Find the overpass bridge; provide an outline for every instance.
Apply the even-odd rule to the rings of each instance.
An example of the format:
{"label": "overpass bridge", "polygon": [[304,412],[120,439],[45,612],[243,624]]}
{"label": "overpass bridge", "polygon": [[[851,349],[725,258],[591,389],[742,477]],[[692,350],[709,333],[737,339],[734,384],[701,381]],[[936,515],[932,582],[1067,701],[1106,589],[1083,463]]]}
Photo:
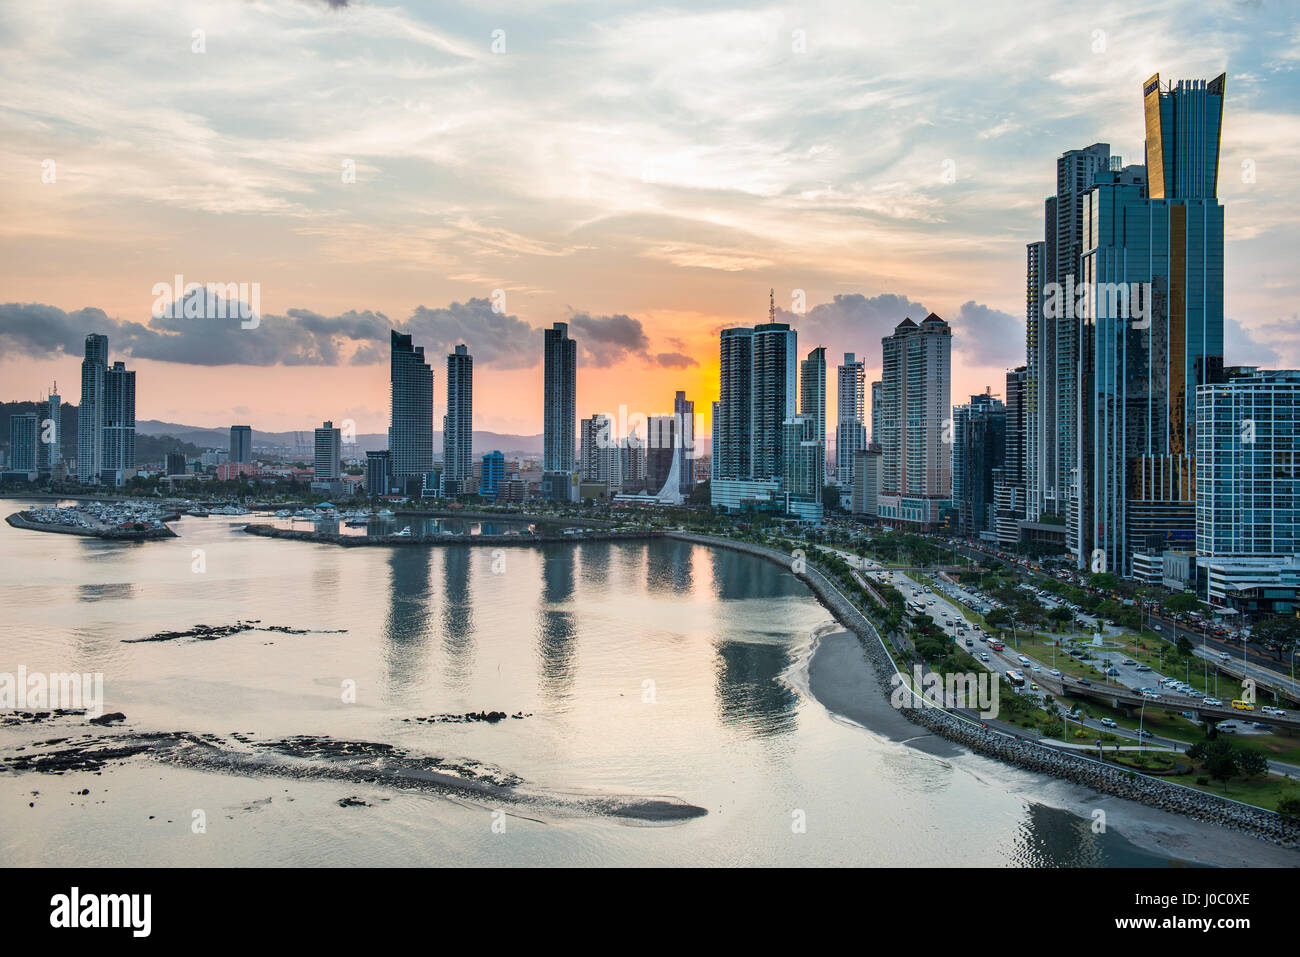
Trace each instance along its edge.
{"label": "overpass bridge", "polygon": [[1300,716],[1290,712],[1285,716],[1263,714],[1258,703],[1254,711],[1241,711],[1232,708],[1230,704],[1219,706],[1204,705],[1202,698],[1162,692],[1158,700],[1146,698],[1135,690],[1121,685],[1092,683],[1085,686],[1077,679],[1065,675],[1059,680],[1049,676],[1035,675],[1035,680],[1043,687],[1059,695],[1094,700],[1131,714],[1146,706],[1160,709],[1189,713],[1198,721],[1250,720],[1262,722],[1278,728],[1300,729]]}

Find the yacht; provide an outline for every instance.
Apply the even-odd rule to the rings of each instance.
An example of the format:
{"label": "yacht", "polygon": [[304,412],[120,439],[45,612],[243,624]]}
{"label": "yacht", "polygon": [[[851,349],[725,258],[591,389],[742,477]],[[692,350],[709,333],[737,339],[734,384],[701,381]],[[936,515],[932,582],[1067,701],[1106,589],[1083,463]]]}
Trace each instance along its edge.
{"label": "yacht", "polygon": [[409,525],[404,527],[401,531],[393,533],[396,537],[407,537],[411,536],[411,529]]}

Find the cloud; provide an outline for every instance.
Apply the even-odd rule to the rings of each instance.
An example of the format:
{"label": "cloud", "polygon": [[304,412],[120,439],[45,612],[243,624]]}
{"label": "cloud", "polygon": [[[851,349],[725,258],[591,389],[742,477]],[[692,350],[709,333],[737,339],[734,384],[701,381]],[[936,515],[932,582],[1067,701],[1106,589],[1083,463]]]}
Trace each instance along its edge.
{"label": "cloud", "polygon": [[828,351],[828,363],[838,364],[843,352],[852,352],[870,364],[879,362],[881,338],[890,334],[898,323],[908,316],[918,321],[930,312],[925,306],[902,295],[888,294],[867,297],[859,293],[835,295],[831,302],[817,305],[802,316],[777,308],[777,320],[790,323],[798,331],[801,344],[800,349],[805,352],[814,346],[825,345]]}
{"label": "cloud", "polygon": [[574,336],[577,340],[583,356],[583,362],[595,367],[603,368],[615,365],[629,357],[648,358],[649,342],[640,321],[623,314],[593,317],[586,313],[577,313],[567,321],[575,330]]}
{"label": "cloud", "polygon": [[262,315],[255,328],[243,328],[234,306],[225,306],[221,319],[214,298],[206,296],[193,317],[186,319],[183,307],[173,311],[173,317],[152,317],[147,324],[110,318],[102,309],[88,308],[69,313],[49,305],[12,303],[0,305],[0,346],[4,353],[45,359],[53,351],[81,357],[86,334],[108,334],[112,353],[130,358],[199,366],[245,365],[250,366],[295,365],[332,366],[343,364],[363,365],[386,362],[389,354],[389,330],[410,333],[434,363],[439,353],[450,352],[456,344],[465,342],[480,363],[506,369],[529,368],[541,359],[541,341],[539,331],[513,315],[493,313],[489,299],[477,298],[435,309],[419,305],[405,323],[394,323],[380,311],[352,310],[331,317],[306,309],[292,308],[284,315]]}
{"label": "cloud", "polygon": [[1017,366],[1025,363],[1025,326],[1023,321],[1007,313],[970,300],[962,304],[957,315],[950,320],[953,329],[954,351],[960,354],[960,360],[954,358],[954,365],[979,366]]}
{"label": "cloud", "polygon": [[1277,320],[1263,323],[1255,328],[1248,328],[1236,319],[1224,317],[1224,357],[1226,365],[1251,365],[1266,368],[1293,367],[1300,354],[1300,334],[1296,325],[1297,319],[1294,314],[1289,320]]}
{"label": "cloud", "polygon": [[680,352],[670,352],[666,353],[659,353],[654,360],[662,367],[680,369],[699,365],[698,361],[691,357]]}

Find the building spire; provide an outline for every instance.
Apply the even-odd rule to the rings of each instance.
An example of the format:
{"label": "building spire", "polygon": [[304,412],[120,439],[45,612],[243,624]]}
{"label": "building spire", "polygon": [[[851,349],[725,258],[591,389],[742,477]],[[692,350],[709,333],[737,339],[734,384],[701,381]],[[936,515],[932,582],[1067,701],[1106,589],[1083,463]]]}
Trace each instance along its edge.
{"label": "building spire", "polygon": [[769,322],[775,322],[774,291],[773,287],[769,289]]}

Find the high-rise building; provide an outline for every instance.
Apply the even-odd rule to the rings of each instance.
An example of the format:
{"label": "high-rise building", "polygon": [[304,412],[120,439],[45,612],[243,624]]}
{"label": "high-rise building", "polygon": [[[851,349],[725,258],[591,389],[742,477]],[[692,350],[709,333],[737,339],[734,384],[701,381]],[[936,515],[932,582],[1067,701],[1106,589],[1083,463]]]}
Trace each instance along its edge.
{"label": "high-rise building", "polygon": [[1224,382],[1199,385],[1196,391],[1196,568],[1198,596],[1212,605],[1233,608],[1246,614],[1295,614],[1300,586],[1300,370],[1266,371],[1247,368],[1229,371]]}
{"label": "high-rise building", "polygon": [[252,462],[252,431],[250,425],[233,425],[230,429],[230,445],[228,462],[234,464],[244,464]]}
{"label": "high-rise building", "polygon": [[1065,516],[1070,485],[1078,465],[1078,422],[1081,319],[1072,311],[1060,315],[1043,308],[1042,289],[1051,283],[1072,292],[1080,275],[1080,259],[1083,249],[1083,217],[1084,195],[1092,186],[1097,174],[1108,169],[1112,161],[1109,144],[1100,143],[1066,152],[1056,162],[1056,193],[1045,200],[1045,241],[1036,254],[1033,246],[1028,250],[1027,269],[1027,331],[1034,357],[1036,383],[1031,387],[1039,397],[1036,414],[1041,441],[1037,453],[1038,492],[1042,502],[1030,510]]}
{"label": "high-rise building", "polygon": [[62,462],[61,440],[62,436],[61,417],[61,398],[56,388],[39,404],[37,413],[38,423],[37,470],[48,471],[52,470]]}
{"label": "high-rise building", "polygon": [[483,497],[495,500],[499,490],[506,477],[505,461],[503,453],[498,450],[494,450],[482,456],[482,463],[479,493]]}
{"label": "high-rise building", "polygon": [[165,464],[166,474],[170,476],[185,475],[188,471],[185,453],[180,452],[167,452],[165,458]]}
{"label": "high-rise building", "polygon": [[615,429],[615,420],[607,414],[596,414],[580,421],[580,445],[578,471],[583,480],[602,483],[613,492],[622,487],[622,464],[623,454]]}
{"label": "high-rise building", "polygon": [[543,330],[544,346],[544,361],[543,484],[546,497],[558,500],[570,500],[574,493],[573,477],[576,471],[576,391],[577,349],[576,340],[569,337],[567,323],[555,322],[551,329]]}
{"label": "high-rise building", "polygon": [[135,467],[136,422],[135,417],[136,387],[135,372],[126,369],[123,362],[117,361],[106,372],[104,394],[103,445],[102,469],[111,484],[121,484],[125,477],[124,472]]}
{"label": "high-rise building", "polygon": [[341,430],[332,426],[332,421],[326,420],[321,427],[314,429],[314,462],[313,481],[318,482],[338,481],[341,477],[341,455],[342,449]]}
{"label": "high-rise building", "polygon": [[104,407],[107,372],[108,341],[106,335],[92,334],[85,338],[85,353],[81,369],[81,401],[78,408],[77,479],[83,484],[99,482],[104,460]]}
{"label": "high-rise building", "polygon": [[798,415],[787,419],[783,426],[784,435],[782,444],[784,461],[782,473],[784,491],[792,501],[802,505],[814,505],[820,502],[824,477],[825,445],[817,436],[818,427],[815,417],[810,415]]}
{"label": "high-rise building", "polygon": [[389,494],[391,487],[390,454],[388,449],[378,451],[367,451],[366,456],[366,492],[368,496],[377,497]]}
{"label": "high-rise building", "polygon": [[882,459],[881,447],[873,443],[855,454],[856,460],[853,467],[853,482],[850,509],[855,518],[873,521],[878,519],[878,504]]}
{"label": "high-rise building", "polygon": [[782,498],[782,477],[786,461],[783,448],[786,422],[797,415],[798,381],[797,334],[787,324],[775,322],[775,303],[769,298],[769,322],[752,327],[723,329],[720,338],[720,397],[715,409],[711,501],[714,506],[734,510],[750,507],[783,510],[787,502]]}
{"label": "high-rise building", "polygon": [[674,399],[674,415],[677,421],[676,434],[679,440],[681,462],[679,470],[680,474],[679,491],[684,500],[689,498],[695,488],[695,461],[696,457],[695,440],[695,409],[694,400],[687,400],[685,391],[677,390]]}
{"label": "high-rise building", "polygon": [[810,419],[813,425],[813,439],[821,445],[821,455],[816,466],[816,489],[815,500],[820,501],[825,480],[826,456],[826,415],[827,371],[824,347],[817,347],[808,353],[800,368],[800,407],[799,416]]}
{"label": "high-rise building", "polygon": [[907,317],[896,327],[893,334],[882,339],[882,374],[879,407],[879,432],[883,458],[878,514],[882,521],[934,531],[941,523],[941,512],[951,506],[951,327],[933,312],[918,325]]}
{"label": "high-rise building", "polygon": [[447,358],[447,412],[443,420],[443,482],[465,483],[472,478],[473,470],[472,442],[473,358],[468,352],[466,345],[460,343]]}
{"label": "high-rise building", "polygon": [[873,444],[879,444],[881,435],[880,410],[882,405],[883,385],[882,381],[874,381],[871,385],[871,434],[868,441]]}
{"label": "high-rise building", "polygon": [[1045,507],[1044,476],[1049,475],[1048,460],[1055,461],[1057,445],[1056,424],[1055,321],[1046,329],[1042,308],[1043,288],[1046,281],[1046,242],[1027,243],[1026,256],[1026,361],[1024,376],[1024,430],[1023,451],[1024,519],[1037,521]]}
{"label": "high-rise building", "polygon": [[425,360],[423,346],[414,346],[411,336],[392,331],[390,337],[390,425],[388,437],[390,474],[394,483],[403,494],[418,496],[425,483],[425,477],[433,471],[433,375],[431,367]]}
{"label": "high-rise building", "polygon": [[1223,372],[1224,211],[1215,194],[1225,76],[1209,81],[1187,81],[1162,89],[1157,74],[1144,86],[1148,165],[1098,172],[1085,197],[1080,279],[1084,286],[1077,435],[1079,439],[1069,515],[1068,540],[1079,565],[1131,575],[1133,552],[1153,553],[1174,539],[1189,547],[1195,535],[1195,412],[1198,387],[1219,381]]}
{"label": "high-rise building", "polygon": [[853,487],[853,470],[857,453],[866,447],[867,441],[864,423],[865,417],[865,362],[856,359],[854,353],[845,353],[843,362],[838,368],[837,396],[836,459],[835,481],[840,487],[849,488]]}
{"label": "high-rise building", "polygon": [[32,412],[11,414],[9,423],[10,439],[10,463],[9,467],[10,471],[30,473],[37,471],[37,453],[39,426],[37,413]]}
{"label": "high-rise building", "polygon": [[952,503],[956,513],[958,532],[969,537],[994,537],[996,522],[994,495],[994,475],[1006,465],[1007,417],[1005,404],[990,395],[971,395],[970,403],[953,408],[952,477]]}
{"label": "high-rise building", "polygon": [[1015,547],[1020,542],[1020,522],[1031,519],[1027,509],[1028,469],[1030,440],[1029,425],[1028,370],[1026,365],[1006,372],[1005,427],[1005,455],[1002,467],[993,469],[993,489],[996,539],[1003,548]]}

